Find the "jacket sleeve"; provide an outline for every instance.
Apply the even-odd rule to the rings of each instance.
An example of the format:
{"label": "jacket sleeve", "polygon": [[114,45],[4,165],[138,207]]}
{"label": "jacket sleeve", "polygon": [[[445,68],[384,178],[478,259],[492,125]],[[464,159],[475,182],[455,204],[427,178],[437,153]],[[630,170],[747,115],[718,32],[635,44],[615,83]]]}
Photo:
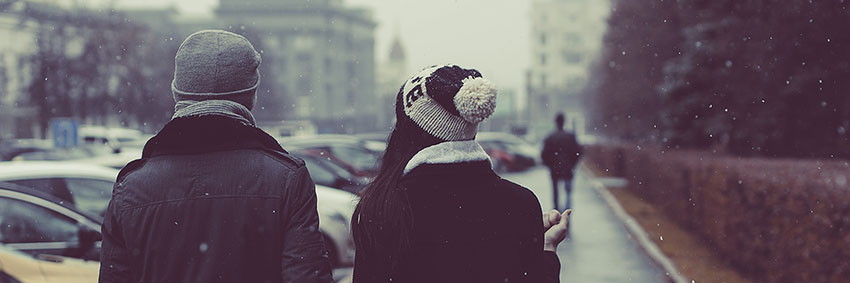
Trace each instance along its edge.
{"label": "jacket sleeve", "polygon": [[120,195],[113,194],[104,216],[104,221],[101,227],[102,241],[100,260],[99,282],[131,282],[130,274],[129,253],[123,235],[121,224],[119,220],[120,212]]}
{"label": "jacket sleeve", "polygon": [[542,269],[540,274],[540,278],[539,282],[544,282],[548,283],[555,282],[559,282],[560,278],[560,273],[561,267],[559,259],[555,252],[543,251],[541,255],[543,258]]}
{"label": "jacket sleeve", "polygon": [[314,184],[305,167],[300,167],[289,182],[287,189],[291,197],[284,198],[284,208],[288,210],[288,219],[283,220],[284,226],[282,230],[284,234],[282,253],[282,276],[283,282],[323,282],[333,282],[330,265],[319,228],[319,219],[317,209],[317,199]]}
{"label": "jacket sleeve", "polygon": [[523,269],[528,271],[528,279],[524,282],[545,283],[556,283],[560,282],[560,272],[561,268],[557,253],[544,251],[544,229],[542,221],[542,210],[537,197],[531,194],[529,204],[524,212],[527,217],[522,228],[527,231],[525,245],[523,254],[526,258],[523,262],[527,263]]}

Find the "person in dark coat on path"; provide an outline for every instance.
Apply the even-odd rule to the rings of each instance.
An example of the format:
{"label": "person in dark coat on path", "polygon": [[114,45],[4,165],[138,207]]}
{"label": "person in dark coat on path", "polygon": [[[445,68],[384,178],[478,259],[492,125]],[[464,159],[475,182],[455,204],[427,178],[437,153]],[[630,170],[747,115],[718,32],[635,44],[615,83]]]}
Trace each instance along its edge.
{"label": "person in dark coat on path", "polygon": [[567,209],[571,208],[571,201],[572,181],[575,167],[579,160],[582,150],[573,133],[565,131],[564,126],[565,119],[563,113],[558,113],[555,119],[557,129],[544,140],[541,156],[544,165],[549,168],[552,182],[553,190],[554,210],[560,209],[559,192],[559,186],[560,182],[564,181],[567,200],[566,205]]}
{"label": "person in dark coat on path", "polygon": [[191,35],[181,44],[175,59],[175,73],[172,88],[176,112],[162,130],[145,145],[141,159],[131,162],[119,173],[102,227],[103,238],[99,282],[332,282],[330,266],[319,230],[315,188],[303,161],[288,154],[275,139],[256,127],[250,110],[255,105],[259,74],[260,56],[244,37],[226,31],[201,31]]}
{"label": "person in dark coat on path", "polygon": [[427,67],[405,82],[397,95],[395,127],[390,135],[378,176],[365,188],[352,220],[352,231],[356,248],[356,256],[353,274],[355,283],[393,282],[559,282],[560,264],[554,249],[565,237],[568,214],[555,211],[543,215],[538,199],[530,190],[501,178],[493,171],[487,154],[475,140],[478,124],[494,112],[496,91],[492,83],[482,77],[478,71],[453,65]]}

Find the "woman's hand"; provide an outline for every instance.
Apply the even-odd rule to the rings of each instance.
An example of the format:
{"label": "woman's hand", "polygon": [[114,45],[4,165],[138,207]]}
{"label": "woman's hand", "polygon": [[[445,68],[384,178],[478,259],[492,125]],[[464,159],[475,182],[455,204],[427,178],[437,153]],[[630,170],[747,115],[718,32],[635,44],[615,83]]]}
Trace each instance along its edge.
{"label": "woman's hand", "polygon": [[567,231],[567,227],[569,219],[569,215],[572,213],[571,209],[568,209],[562,214],[556,210],[552,210],[544,214],[543,213],[544,235],[544,251],[548,251],[555,252],[559,244],[565,239]]}

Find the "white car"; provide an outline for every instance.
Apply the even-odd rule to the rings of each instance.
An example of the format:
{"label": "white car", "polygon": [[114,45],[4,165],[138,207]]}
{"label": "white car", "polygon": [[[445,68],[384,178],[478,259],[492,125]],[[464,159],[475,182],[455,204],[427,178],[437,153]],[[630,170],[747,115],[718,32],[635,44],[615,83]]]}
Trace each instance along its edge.
{"label": "white car", "polygon": [[78,133],[79,137],[83,144],[103,144],[108,145],[115,149],[119,149],[123,143],[131,143],[142,139],[145,137],[141,131],[133,129],[121,128],[109,128],[98,126],[83,125],[79,127]]}
{"label": "white car", "polygon": [[[65,201],[80,211],[94,217],[102,217],[110,199],[114,183],[117,177],[119,170],[95,165],[71,162],[35,161],[0,162],[0,182],[10,183],[24,187],[32,188],[56,197],[57,201],[64,205],[70,205]],[[356,195],[343,191],[323,186],[317,184],[316,189],[319,216],[320,220],[320,229],[326,242],[332,262],[336,266],[348,266],[353,265],[354,255],[354,248],[349,229],[350,220],[357,199]]]}
{"label": "white car", "polygon": [[86,283],[97,282],[100,264],[95,261],[90,261],[69,257],[54,255],[42,254],[35,256],[21,252],[15,249],[0,244],[0,282],[41,283]]}
{"label": "white car", "polygon": [[332,266],[336,267],[347,266],[353,266],[355,252],[354,243],[350,231],[351,218],[358,199],[356,195],[349,192],[320,185],[316,185],[316,190],[320,223],[319,227],[325,240]]}

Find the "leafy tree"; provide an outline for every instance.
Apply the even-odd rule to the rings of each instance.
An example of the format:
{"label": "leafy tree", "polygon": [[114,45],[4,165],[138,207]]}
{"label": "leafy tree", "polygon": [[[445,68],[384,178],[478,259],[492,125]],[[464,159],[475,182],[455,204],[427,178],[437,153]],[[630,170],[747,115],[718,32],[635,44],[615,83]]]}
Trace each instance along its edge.
{"label": "leafy tree", "polygon": [[36,49],[28,61],[32,76],[29,87],[29,101],[36,106],[39,126],[45,136],[50,119],[57,117],[74,117],[85,123],[111,124],[117,121],[123,126],[142,128],[150,131],[167,122],[173,110],[173,101],[170,94],[170,84],[173,72],[173,55],[176,51],[176,43],[170,40],[164,40],[164,35],[150,30],[146,27],[128,22],[121,13],[96,14],[86,11],[70,11],[63,14],[46,16],[39,14],[30,15],[37,22]]}

